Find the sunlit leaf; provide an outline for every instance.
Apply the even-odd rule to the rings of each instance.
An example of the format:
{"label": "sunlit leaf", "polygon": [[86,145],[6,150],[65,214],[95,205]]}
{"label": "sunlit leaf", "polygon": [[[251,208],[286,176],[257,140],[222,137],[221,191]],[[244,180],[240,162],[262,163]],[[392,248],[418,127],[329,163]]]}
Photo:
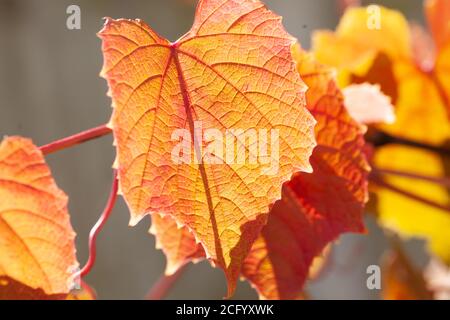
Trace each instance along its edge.
{"label": "sunlit leaf", "polygon": [[[290,50],[293,40],[282,27],[281,19],[256,0],[236,1],[203,0],[199,2],[193,27],[187,34],[173,44],[165,40],[140,20],[108,20],[99,34],[103,41],[104,65],[102,74],[108,81],[114,109],[111,124],[114,132],[121,189],[131,212],[131,224],[136,224],[145,214],[158,213],[172,216],[178,224],[187,226],[204,248],[208,258],[225,271],[229,284],[228,295],[233,292],[242,261],[265,223],[269,205],[281,197],[281,184],[290,178],[293,172],[300,171],[311,172],[309,158],[315,144],[313,131],[315,122],[305,107],[304,96],[305,87],[295,69]],[[174,163],[171,153],[180,142],[172,137],[175,129],[187,129],[191,150],[206,150],[206,141],[193,143],[198,136],[195,126],[195,121],[200,121],[203,129],[217,129],[223,133],[229,129],[277,130],[279,134],[279,158],[278,170],[269,175],[261,174],[269,165],[260,163],[248,165],[249,153],[244,164],[227,162],[221,154],[214,158],[227,164],[209,164],[205,159],[212,156],[200,151],[186,163]]]}
{"label": "sunlit leaf", "polygon": [[19,137],[4,138],[0,146],[0,299],[30,299],[59,298],[68,293],[73,281],[72,277],[78,265],[75,254],[74,233],[70,224],[67,208],[67,196],[56,185],[40,151],[30,140]]}

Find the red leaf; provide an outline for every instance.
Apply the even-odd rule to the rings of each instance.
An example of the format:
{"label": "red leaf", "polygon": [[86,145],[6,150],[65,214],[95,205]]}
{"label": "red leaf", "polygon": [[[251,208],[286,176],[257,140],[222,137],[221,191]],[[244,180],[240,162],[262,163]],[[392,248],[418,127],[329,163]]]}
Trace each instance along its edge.
{"label": "red leaf", "polygon": [[294,299],[299,298],[313,259],[320,254],[326,245],[345,232],[364,232],[362,217],[363,209],[367,199],[367,181],[369,168],[363,149],[365,144],[361,128],[347,113],[343,103],[343,98],[329,70],[315,62],[311,56],[303,52],[297,52],[298,67],[301,76],[310,88],[307,94],[307,106],[318,122],[316,129],[316,137],[318,144],[311,159],[314,173],[299,173],[283,186],[283,196],[281,201],[276,202],[270,213],[268,222],[244,263],[242,273],[258,291],[262,298],[271,299]]}

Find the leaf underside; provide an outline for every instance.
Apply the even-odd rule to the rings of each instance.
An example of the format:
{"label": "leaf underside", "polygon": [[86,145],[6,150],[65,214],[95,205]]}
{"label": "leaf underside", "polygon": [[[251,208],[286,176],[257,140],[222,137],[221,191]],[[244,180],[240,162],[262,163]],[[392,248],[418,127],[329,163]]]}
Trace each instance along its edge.
{"label": "leaf underside", "polygon": [[[135,224],[146,214],[154,213],[172,217],[179,224],[188,228],[203,247],[209,259],[224,270],[229,283],[229,295],[233,292],[242,261],[265,223],[269,205],[281,197],[281,184],[297,171],[311,172],[309,158],[315,145],[314,134],[315,121],[305,107],[305,87],[296,71],[290,50],[293,40],[282,27],[281,19],[256,0],[206,0],[199,3],[193,27],[189,32],[175,43],[171,43],[158,35],[146,24],[138,20],[108,19],[99,35],[103,41],[104,65],[102,74],[108,81],[114,109],[111,121],[117,148],[117,167],[119,172],[120,188],[131,212],[131,224]],[[205,160],[206,152],[198,152],[190,163],[173,163],[171,153],[179,142],[172,139],[173,130],[186,129],[189,133],[191,150],[206,150],[206,142],[195,143],[195,124],[198,120],[204,129],[217,129],[224,133],[229,129],[279,130],[279,171],[271,175],[260,174],[265,164],[249,164],[251,150],[247,150],[244,164],[230,163],[216,155],[225,164],[208,164]]]}
{"label": "leaf underside", "polygon": [[8,297],[25,299],[38,298],[56,298],[68,293],[72,274],[78,265],[75,254],[74,233],[70,224],[70,220],[67,210],[67,197],[56,185],[40,151],[30,140],[19,137],[10,137],[4,139],[0,145],[0,200],[0,256],[0,299]]}

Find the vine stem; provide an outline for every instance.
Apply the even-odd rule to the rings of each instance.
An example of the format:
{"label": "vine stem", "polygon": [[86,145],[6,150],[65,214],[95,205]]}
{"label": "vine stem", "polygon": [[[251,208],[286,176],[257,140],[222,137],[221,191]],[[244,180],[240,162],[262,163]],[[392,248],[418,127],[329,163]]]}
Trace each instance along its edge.
{"label": "vine stem", "polygon": [[177,281],[183,274],[186,270],[188,266],[187,263],[181,267],[173,274],[168,276],[163,274],[148,292],[145,298],[147,300],[160,300],[164,298],[168,293]]}
{"label": "vine stem", "polygon": [[450,148],[446,146],[438,146],[432,145],[425,143],[395,136],[389,134],[380,130],[374,130],[374,135],[367,138],[367,142],[369,142],[376,147],[380,147],[391,144],[397,144],[425,150],[433,152],[439,154],[443,156],[450,156]]}
{"label": "vine stem", "polygon": [[376,166],[372,165],[372,172],[376,175],[391,175],[408,178],[419,180],[427,181],[433,183],[444,186],[445,187],[450,187],[450,178],[444,177],[435,177],[424,175],[414,173],[410,172],[397,170],[387,169],[383,169]]}
{"label": "vine stem", "polygon": [[105,124],[79,133],[50,143],[40,147],[41,152],[45,155],[50,154],[63,149],[91,140],[110,134],[113,131]]}
{"label": "vine stem", "polygon": [[381,187],[406,197],[433,207],[439,209],[446,211],[448,213],[450,213],[450,207],[425,198],[398,187],[373,174],[373,175],[370,176],[370,180],[375,184]]}
{"label": "vine stem", "polygon": [[89,256],[88,260],[80,272],[80,276],[84,277],[90,272],[93,267],[95,263],[96,257],[96,242],[98,235],[101,231],[110,216],[116,200],[117,196],[118,186],[117,171],[113,169],[113,179],[110,193],[108,201],[102,214],[99,219],[93,227],[90,232],[89,239]]}
{"label": "vine stem", "polygon": [[446,93],[446,90],[443,85],[435,71],[434,69],[431,73],[431,77],[438,91],[440,97],[443,102],[447,108],[447,109],[450,108],[450,101]]}

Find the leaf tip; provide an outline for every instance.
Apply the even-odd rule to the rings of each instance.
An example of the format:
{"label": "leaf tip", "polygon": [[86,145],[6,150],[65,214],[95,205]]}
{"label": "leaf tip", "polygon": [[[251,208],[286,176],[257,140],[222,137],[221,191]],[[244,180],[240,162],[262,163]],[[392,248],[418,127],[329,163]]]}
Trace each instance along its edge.
{"label": "leaf tip", "polygon": [[133,227],[137,225],[143,218],[145,216],[141,215],[138,215],[134,213],[131,211],[129,223],[128,225],[131,227]]}

